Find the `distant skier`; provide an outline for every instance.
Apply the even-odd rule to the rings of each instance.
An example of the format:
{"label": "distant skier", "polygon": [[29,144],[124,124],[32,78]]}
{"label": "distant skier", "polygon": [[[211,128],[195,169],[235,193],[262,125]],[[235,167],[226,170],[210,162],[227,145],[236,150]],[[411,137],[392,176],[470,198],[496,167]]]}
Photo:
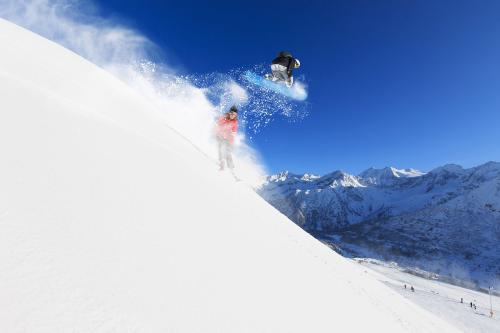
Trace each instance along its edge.
{"label": "distant skier", "polygon": [[238,110],[236,106],[232,106],[229,111],[224,114],[217,122],[216,127],[216,138],[218,145],[218,149],[219,165],[221,172],[225,167],[225,162],[228,168],[232,170],[234,169],[234,165],[232,157],[232,151],[235,138],[238,127],[238,123],[237,116]]}
{"label": "distant skier", "polygon": [[291,52],[284,51],[280,51],[277,56],[272,62],[271,66],[272,74],[266,74],[265,78],[272,81],[279,82],[284,82],[290,88],[293,84],[293,69],[300,68],[300,61],[292,56]]}
{"label": "distant skier", "polygon": [[415,290],[413,286],[411,286],[411,291],[414,292],[415,292]]}

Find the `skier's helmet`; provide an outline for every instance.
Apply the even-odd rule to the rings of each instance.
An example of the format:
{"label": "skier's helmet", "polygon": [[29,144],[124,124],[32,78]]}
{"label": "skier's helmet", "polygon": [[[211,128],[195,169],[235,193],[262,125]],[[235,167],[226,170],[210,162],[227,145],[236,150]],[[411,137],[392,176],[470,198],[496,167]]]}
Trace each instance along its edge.
{"label": "skier's helmet", "polygon": [[281,51],[278,53],[278,57],[284,57],[291,58],[292,56],[292,54],[290,52],[286,51]]}
{"label": "skier's helmet", "polygon": [[231,107],[229,111],[230,112],[238,113],[238,110],[236,106],[234,105],[232,106]]}

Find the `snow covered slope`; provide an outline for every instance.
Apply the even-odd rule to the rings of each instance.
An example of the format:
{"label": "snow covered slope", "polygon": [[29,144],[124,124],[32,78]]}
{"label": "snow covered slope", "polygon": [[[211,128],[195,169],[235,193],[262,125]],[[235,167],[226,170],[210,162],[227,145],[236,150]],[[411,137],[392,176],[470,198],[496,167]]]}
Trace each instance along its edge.
{"label": "snow covered slope", "polygon": [[[492,295],[491,297],[486,293],[468,289],[442,282],[408,273],[393,263],[388,264],[373,260],[356,259],[361,265],[371,268],[367,272],[406,298],[446,320],[451,324],[464,332],[491,333],[500,333],[500,297]],[[470,306],[471,302],[476,305],[476,308]],[[492,318],[490,312],[492,309],[494,313]],[[414,291],[410,291],[413,285]]]}
{"label": "snow covered slope", "polygon": [[[6,21],[0,19],[0,88],[3,94],[0,103],[0,332],[332,332],[358,332],[367,330],[391,332],[454,332],[451,326],[403,298],[311,237],[273,208],[245,185],[218,173],[212,161],[165,123],[160,113],[145,99],[119,80],[68,50]],[[185,108],[194,107],[187,100]]]}

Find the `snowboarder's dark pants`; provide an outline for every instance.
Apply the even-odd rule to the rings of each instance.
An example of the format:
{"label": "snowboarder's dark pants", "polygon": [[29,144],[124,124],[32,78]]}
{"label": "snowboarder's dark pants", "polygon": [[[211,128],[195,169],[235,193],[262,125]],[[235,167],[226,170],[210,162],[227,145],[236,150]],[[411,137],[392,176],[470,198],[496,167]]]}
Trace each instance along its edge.
{"label": "snowboarder's dark pants", "polygon": [[220,168],[223,169],[226,161],[228,168],[233,169],[234,169],[234,165],[232,157],[232,147],[231,143],[227,140],[223,138],[217,137],[218,149],[218,153]]}

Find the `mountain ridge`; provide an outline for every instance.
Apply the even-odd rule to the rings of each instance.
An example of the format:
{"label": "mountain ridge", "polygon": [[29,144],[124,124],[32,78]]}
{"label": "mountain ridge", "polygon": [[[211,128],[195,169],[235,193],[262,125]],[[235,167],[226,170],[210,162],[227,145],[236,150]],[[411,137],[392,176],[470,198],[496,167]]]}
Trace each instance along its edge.
{"label": "mountain ridge", "polygon": [[[259,193],[270,203],[300,226],[317,237],[338,247],[353,256],[363,255],[363,251],[374,253],[381,258],[434,270],[457,279],[471,280],[474,284],[479,285],[496,282],[500,277],[500,250],[491,250],[500,240],[500,163],[491,161],[468,169],[455,164],[447,164],[425,173],[414,169],[399,169],[392,167],[378,169],[370,168],[355,176],[342,171],[335,171],[306,182],[301,180],[302,176],[288,173],[288,177],[269,177]],[[446,262],[452,263],[456,269],[446,269]],[[338,181],[351,178],[352,182]]]}

